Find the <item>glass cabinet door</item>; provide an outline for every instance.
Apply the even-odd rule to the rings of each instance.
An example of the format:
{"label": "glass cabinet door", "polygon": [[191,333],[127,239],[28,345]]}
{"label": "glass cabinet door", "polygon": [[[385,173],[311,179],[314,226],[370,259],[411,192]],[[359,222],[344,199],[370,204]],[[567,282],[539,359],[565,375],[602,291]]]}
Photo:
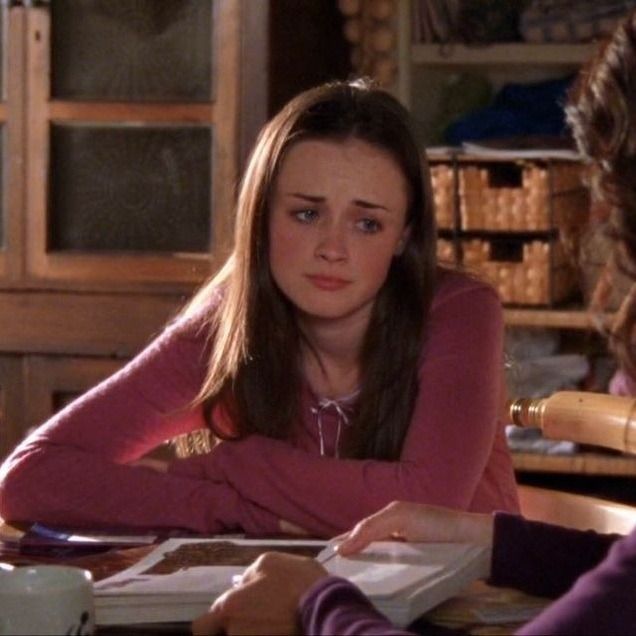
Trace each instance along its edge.
{"label": "glass cabinet door", "polygon": [[58,285],[106,289],[169,287],[181,288],[199,282],[225,259],[231,242],[233,190],[236,182],[239,63],[239,31],[241,3],[234,0],[57,0],[25,8],[26,30],[26,227],[26,264],[30,285],[45,280],[48,286]]}
{"label": "glass cabinet door", "polygon": [[7,158],[7,154],[5,150],[6,129],[7,121],[7,93],[5,84],[6,80],[7,48],[8,39],[6,29],[7,13],[7,9],[6,5],[0,5],[0,150],[1,154],[0,167],[0,276],[5,273],[6,268],[7,236],[7,220],[5,199],[6,193],[6,188],[4,183],[5,177],[5,165]]}
{"label": "glass cabinet door", "polygon": [[12,3],[5,1],[0,3],[0,284],[19,279],[23,269],[21,244],[24,202],[23,198],[24,186],[24,145],[23,141],[24,97],[23,83],[24,63],[24,9],[20,7],[9,8]]}

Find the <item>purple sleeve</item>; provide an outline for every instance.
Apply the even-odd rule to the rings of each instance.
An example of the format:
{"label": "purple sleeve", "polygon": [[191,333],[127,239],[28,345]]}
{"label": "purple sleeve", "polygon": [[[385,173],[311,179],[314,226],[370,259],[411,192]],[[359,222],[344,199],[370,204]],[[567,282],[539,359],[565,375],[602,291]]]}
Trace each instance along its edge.
{"label": "purple sleeve", "polygon": [[268,532],[277,529],[277,519],[262,509],[249,503],[226,483],[191,479],[128,465],[165,440],[200,427],[203,423],[201,412],[188,407],[198,390],[205,371],[205,339],[197,320],[191,319],[171,326],[124,368],[79,398],[40,427],[18,446],[0,468],[0,516],[10,520],[38,520],[51,523],[189,528],[196,531],[215,532],[242,527],[248,531]]}
{"label": "purple sleeve", "polygon": [[[220,444],[210,455],[200,459],[201,469],[213,480],[225,480],[243,496],[316,535],[329,536],[348,529],[359,520],[397,499],[483,511],[504,510],[517,512],[516,488],[510,459],[501,436],[499,420],[503,327],[501,306],[494,292],[488,286],[470,281],[450,288],[438,299],[432,311],[429,335],[420,366],[421,385],[413,417],[399,461],[343,460],[325,457],[290,446],[288,442],[270,439],[255,435],[240,441]],[[485,475],[489,475],[490,487],[484,489]]]}
{"label": "purple sleeve", "polygon": [[[571,530],[525,520],[507,515],[497,515],[491,583],[514,587],[536,594],[563,594],[537,617],[522,627],[517,633],[521,635],[618,634],[636,634],[636,530],[624,538]],[[403,635],[411,633],[397,629],[377,611],[355,586],[342,579],[330,577],[317,582],[300,601],[300,618],[304,633],[318,634]],[[448,634],[444,628],[418,620],[417,634]]]}
{"label": "purple sleeve", "polygon": [[[376,610],[358,588],[348,581],[337,577],[328,577],[319,581],[301,598],[299,612],[302,633],[318,636],[337,634],[341,636],[414,636],[414,632],[407,631],[397,628],[382,614]],[[459,633],[419,620],[417,633],[427,636],[442,636]]]}
{"label": "purple sleeve", "polygon": [[512,587],[531,594],[555,598],[567,591],[578,577],[600,563],[605,557],[609,548],[620,535],[602,535],[592,531],[581,531],[524,519],[518,516],[501,513],[495,515],[495,530],[490,583],[499,586]]}
{"label": "purple sleeve", "polygon": [[[615,541],[606,557],[597,566],[581,576],[569,590],[536,618],[524,626],[518,633],[525,635],[558,634],[636,634],[636,530],[626,537]],[[561,546],[563,552],[584,549],[583,542],[575,546],[567,542]],[[590,551],[595,552],[598,548],[596,542],[590,538]],[[553,563],[551,568],[558,568],[559,563]],[[582,560],[590,560],[585,555]]]}

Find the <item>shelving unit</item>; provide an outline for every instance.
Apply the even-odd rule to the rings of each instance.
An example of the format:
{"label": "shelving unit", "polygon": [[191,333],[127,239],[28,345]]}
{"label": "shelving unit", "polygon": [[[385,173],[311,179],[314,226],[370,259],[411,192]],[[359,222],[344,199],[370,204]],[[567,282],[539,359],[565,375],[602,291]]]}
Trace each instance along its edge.
{"label": "shelving unit", "polygon": [[[560,77],[576,72],[594,53],[597,44],[543,44],[509,43],[469,46],[461,44],[425,44],[412,42],[411,31],[412,10],[410,1],[396,2],[395,27],[397,31],[396,55],[398,71],[392,90],[401,101],[412,111],[425,145],[429,143],[425,134],[435,129],[431,124],[440,111],[442,102],[441,98],[451,75],[463,72],[480,72],[487,76],[495,91],[506,82],[531,82]],[[558,456],[528,453],[513,453],[514,468],[520,472],[541,474],[552,473],[564,477],[585,475],[603,477],[636,477],[636,457],[625,456],[586,451],[570,456]],[[611,323],[612,314],[594,315],[580,305],[574,304],[555,308],[506,307],[504,313],[506,326],[576,331],[593,333],[597,328],[599,321],[606,327]],[[576,339],[578,334],[570,334]]]}
{"label": "shelving unit", "polygon": [[636,456],[614,455],[590,452],[578,453],[574,455],[549,455],[534,453],[515,452],[512,456],[515,469],[521,471],[544,473],[553,473],[602,476],[636,477]]}
{"label": "shelving unit", "polygon": [[[518,81],[520,70],[531,80],[557,76],[569,72],[575,72],[593,53],[596,47],[595,43],[573,44],[532,44],[520,42],[468,45],[454,43],[440,44],[413,43],[411,25],[412,9],[410,0],[401,0],[397,5],[395,24],[397,35],[396,57],[398,70],[393,89],[396,95],[408,106],[421,113],[430,114],[436,106],[436,93],[439,87],[435,74],[441,70],[445,72],[481,68],[488,71],[497,86],[505,81]],[[428,105],[423,104],[422,95],[416,84],[424,70],[428,70],[433,83],[423,83],[431,99]]]}
{"label": "shelving unit", "polygon": [[531,44],[514,42],[483,45],[468,46],[460,44],[412,44],[410,51],[410,60],[412,65],[445,66],[481,66],[485,65],[494,66],[526,65],[530,64],[550,67],[567,65],[578,66],[591,56],[595,48],[594,44]]}
{"label": "shelving unit", "polygon": [[[574,44],[533,44],[518,42],[481,45],[413,43],[411,29],[412,10],[411,1],[398,2],[395,21],[397,47],[396,52],[398,71],[393,90],[400,100],[412,110],[415,118],[426,128],[426,122],[432,117],[437,105],[442,79],[449,74],[466,70],[481,70],[488,74],[495,86],[506,81],[533,81],[575,72],[593,54],[596,47],[596,43]],[[512,326],[563,329],[594,330],[594,317],[581,307],[569,307],[562,309],[541,309],[509,308],[505,310],[506,324]],[[605,320],[609,321],[611,317],[606,315]]]}
{"label": "shelving unit", "polygon": [[[591,313],[583,309],[547,309],[505,308],[504,313],[504,318],[507,325],[518,327],[536,327],[560,329],[567,329],[590,330],[596,328],[595,319]],[[611,323],[612,314],[605,314],[600,318],[604,325]]]}

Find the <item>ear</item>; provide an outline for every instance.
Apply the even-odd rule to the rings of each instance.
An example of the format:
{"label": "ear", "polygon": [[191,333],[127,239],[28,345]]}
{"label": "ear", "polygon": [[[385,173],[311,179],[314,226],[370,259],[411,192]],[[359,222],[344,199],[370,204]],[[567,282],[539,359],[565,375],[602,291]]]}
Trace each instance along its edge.
{"label": "ear", "polygon": [[396,245],[395,251],[394,252],[394,256],[398,256],[402,254],[407,243],[410,237],[411,229],[410,225],[407,225],[404,229],[400,238]]}

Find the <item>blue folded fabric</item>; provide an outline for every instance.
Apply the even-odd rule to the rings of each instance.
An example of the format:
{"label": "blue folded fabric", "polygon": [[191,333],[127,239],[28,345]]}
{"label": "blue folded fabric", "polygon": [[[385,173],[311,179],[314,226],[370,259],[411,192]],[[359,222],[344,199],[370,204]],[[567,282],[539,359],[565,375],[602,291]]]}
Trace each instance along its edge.
{"label": "blue folded fabric", "polygon": [[564,110],[567,92],[575,76],[570,74],[568,77],[527,84],[519,84],[513,83],[504,85],[495,96],[490,106],[474,111],[460,118],[448,126],[444,135],[446,143],[460,146],[462,142],[494,138],[529,135],[565,136],[567,131]]}

